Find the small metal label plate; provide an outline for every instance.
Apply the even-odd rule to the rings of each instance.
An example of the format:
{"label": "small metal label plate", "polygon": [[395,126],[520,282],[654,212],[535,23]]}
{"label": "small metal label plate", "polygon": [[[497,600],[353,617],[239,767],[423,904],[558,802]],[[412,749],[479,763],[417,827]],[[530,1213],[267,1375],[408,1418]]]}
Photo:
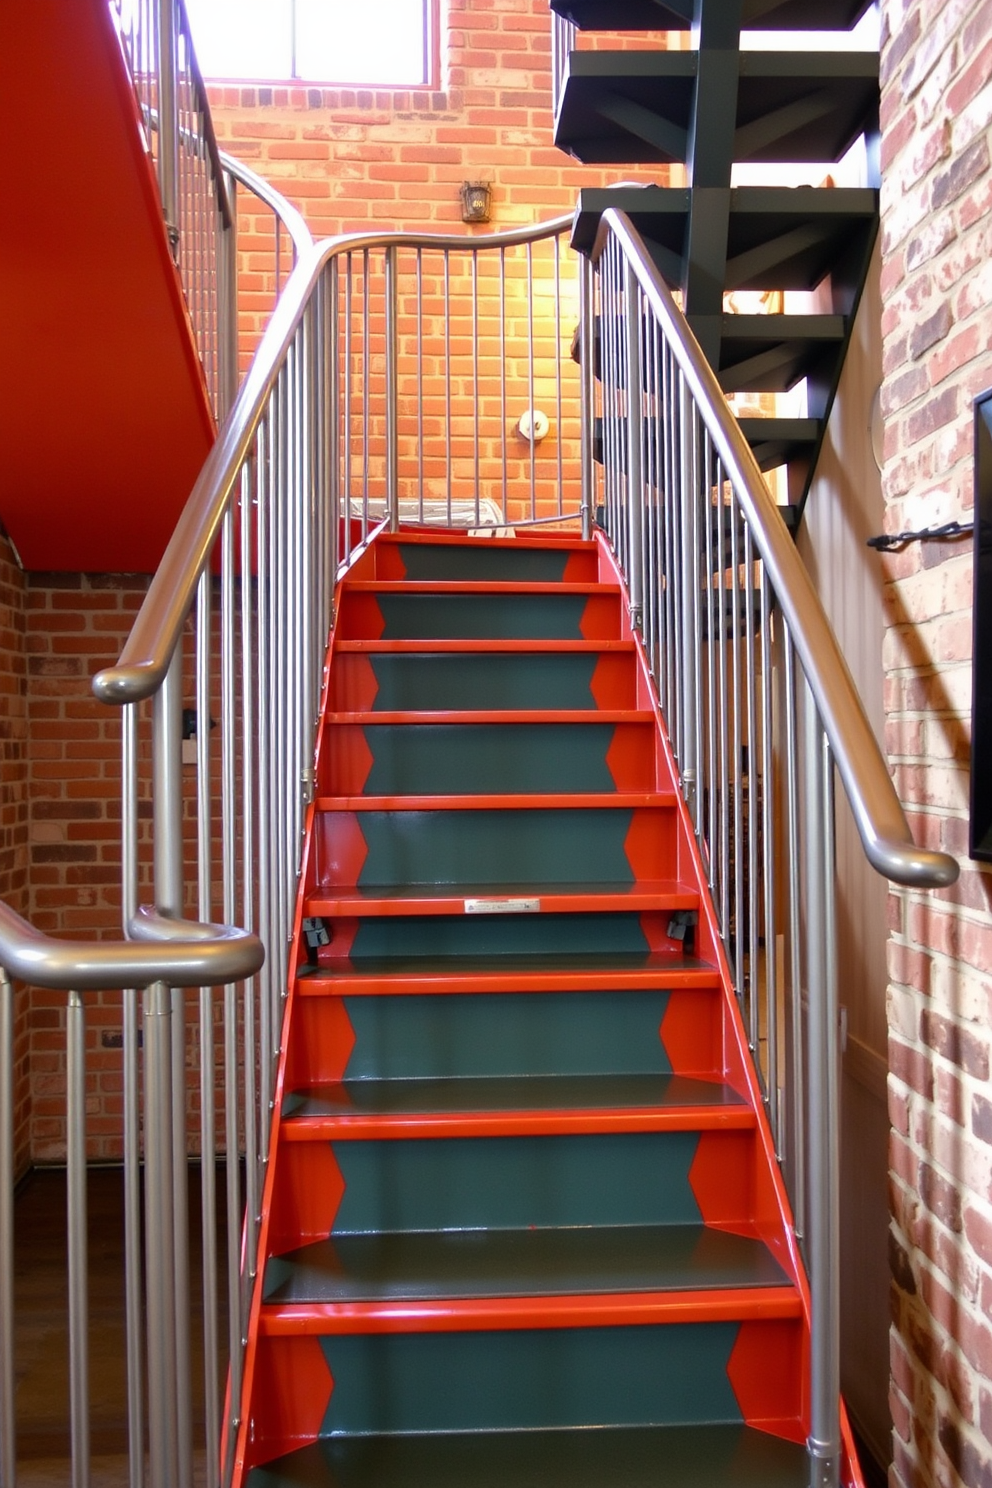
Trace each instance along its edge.
{"label": "small metal label plate", "polygon": [[464,902],[464,913],[471,914],[539,913],[541,908],[539,898],[466,898]]}

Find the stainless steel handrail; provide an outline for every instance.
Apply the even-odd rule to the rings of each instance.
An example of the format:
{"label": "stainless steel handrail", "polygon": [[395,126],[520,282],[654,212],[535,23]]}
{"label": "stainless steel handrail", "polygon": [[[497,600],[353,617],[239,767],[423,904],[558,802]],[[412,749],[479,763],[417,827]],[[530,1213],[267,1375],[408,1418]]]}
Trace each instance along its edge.
{"label": "stainless steel handrail", "polygon": [[655,316],[662,322],[679,365],[699,405],[728,474],[736,480],[739,498],[757,549],[788,622],[834,756],[868,861],[885,878],[914,887],[944,887],[956,881],[959,871],[956,860],[943,852],[917,847],[848,668],[809,575],[713,371],[627,215],[611,207],[602,216],[592,257],[598,259],[610,233],[615,235]]}
{"label": "stainless steel handrail", "polygon": [[240,161],[226,152],[219,151],[219,160],[225,173],[247,189],[270,209],[275,217],[288,230],[297,258],[314,244],[313,236],[302,215],[289,201],[268,182]]}
{"label": "stainless steel handrail", "polygon": [[256,435],[271,391],[323,270],[336,255],[393,246],[455,250],[473,247],[509,248],[560,234],[571,225],[571,214],[539,224],[469,239],[466,235],[396,232],[342,235],[303,250],[228,416],[195,484],[116,665],[101,670],[93,680],[94,694],[106,703],[122,704],[148,698],[158,689],[166,673],[198,583],[217,540],[237,482],[240,467]]}

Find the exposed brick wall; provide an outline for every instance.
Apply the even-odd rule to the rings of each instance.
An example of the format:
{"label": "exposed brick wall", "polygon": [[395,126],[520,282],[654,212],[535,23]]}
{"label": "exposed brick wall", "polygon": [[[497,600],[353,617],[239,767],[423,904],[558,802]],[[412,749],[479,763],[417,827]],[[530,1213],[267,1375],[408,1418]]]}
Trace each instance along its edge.
{"label": "exposed brick wall", "polygon": [[[570,211],[581,187],[621,180],[667,181],[669,171],[634,167],[590,168],[573,161],[553,145],[551,73],[551,12],[546,0],[441,0],[441,88],[413,90],[215,85],[209,89],[215,126],[222,146],[264,176],[300,209],[315,237],[394,228],[479,234],[535,222]],[[247,192],[238,197],[243,280],[252,292],[242,323],[242,350],[252,347],[270,307],[275,268],[264,216],[254,212]],[[476,229],[461,222],[458,188],[466,179],[492,182],[493,215],[491,224]],[[582,36],[582,46],[644,47],[646,38],[605,34]],[[663,47],[667,37],[659,32],[653,44]]]}
{"label": "exposed brick wall", "polygon": [[[968,756],[970,729],[972,547],[929,542],[884,559],[888,610],[884,657],[888,749],[917,840],[956,854],[963,868],[958,886],[938,893],[895,891],[890,896],[889,984],[893,1315],[891,1353],[896,1483],[908,1485],[988,1482],[992,1469],[992,1111],[990,1052],[992,1016],[992,877],[967,857]],[[955,0],[883,0],[882,205],[885,463],[884,490],[888,531],[925,527],[972,514],[972,398],[992,382],[992,301],[990,125],[992,114],[992,5]]]}
{"label": "exposed brick wall", "polygon": [[[147,586],[144,576],[35,573],[24,579],[27,666],[28,774],[30,825],[30,917],[46,933],[88,937],[120,935],[120,715],[95,699],[90,686],[94,671],[117,660]],[[36,989],[31,993],[30,1030],[31,1146],[34,1162],[61,1161],[65,1154],[65,995]],[[119,1157],[122,1098],[121,1054],[103,1046],[103,1034],[121,1028],[120,994],[108,993],[87,996],[87,1131],[90,1155],[98,1158]]]}
{"label": "exposed brick wall", "polygon": [[[28,847],[27,716],[24,626],[24,579],[5,536],[0,533],[0,899],[21,915],[28,913]],[[21,1172],[30,1162],[30,1131],[29,1040],[30,996],[27,988],[14,987],[14,1124],[15,1172]]]}

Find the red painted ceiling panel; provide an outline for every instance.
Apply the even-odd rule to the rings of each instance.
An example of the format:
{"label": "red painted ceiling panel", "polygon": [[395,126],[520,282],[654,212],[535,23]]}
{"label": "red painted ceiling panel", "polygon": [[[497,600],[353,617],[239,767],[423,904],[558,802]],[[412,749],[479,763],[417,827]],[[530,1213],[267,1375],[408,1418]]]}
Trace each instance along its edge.
{"label": "red painted ceiling panel", "polygon": [[33,0],[0,8],[0,153],[3,199],[0,239],[0,317],[3,351],[0,379],[0,517],[27,569],[152,571],[157,563],[213,438],[213,425],[176,272],[167,247],[157,189],[141,136],[138,111],[106,0]]}

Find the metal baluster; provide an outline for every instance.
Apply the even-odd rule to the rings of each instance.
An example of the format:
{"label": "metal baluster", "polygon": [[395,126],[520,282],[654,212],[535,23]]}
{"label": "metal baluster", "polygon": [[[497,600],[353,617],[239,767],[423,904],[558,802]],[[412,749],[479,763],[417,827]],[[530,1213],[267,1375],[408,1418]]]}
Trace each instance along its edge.
{"label": "metal baluster", "polygon": [[594,270],[590,259],[583,255],[580,260],[580,414],[582,433],[580,452],[581,466],[581,509],[583,538],[589,540],[592,536],[595,501],[594,495],[595,477],[592,443],[595,404],[594,347],[595,314],[594,297]]}
{"label": "metal baluster", "polygon": [[499,313],[500,335],[499,357],[500,365],[500,418],[502,461],[502,520],[504,524],[509,523],[508,495],[507,395],[506,352],[506,248],[502,244],[499,249]]}
{"label": "metal baluster", "polygon": [[763,875],[765,906],[766,1010],[768,1048],[768,1088],[770,1121],[778,1158],[782,1158],[780,1111],[778,1097],[779,1081],[778,1040],[778,978],[775,905],[776,867],[774,844],[776,825],[774,814],[775,784],[773,753],[773,695],[774,673],[771,598],[766,569],[762,563],[760,574],[761,604],[762,747],[761,756],[761,813],[763,840]]}
{"label": "metal baluster", "polygon": [[536,474],[536,441],[534,435],[535,377],[534,300],[533,265],[533,246],[529,241],[526,246],[526,264],[528,347],[528,408],[531,414],[531,426],[529,444],[530,488],[530,516],[532,521],[537,518]]}
{"label": "metal baluster", "polygon": [[423,408],[424,402],[423,379],[424,347],[423,274],[423,258],[422,249],[419,245],[416,250],[416,342],[417,352],[416,375],[417,409],[417,473],[418,495],[418,521],[424,523],[424,429]]}
{"label": "metal baluster", "polygon": [[626,350],[627,422],[627,498],[629,530],[628,580],[630,599],[630,619],[633,629],[641,630],[643,623],[643,543],[642,520],[643,484],[642,462],[643,440],[643,406],[640,347],[640,322],[641,314],[639,290],[631,265],[625,266],[624,287]]}
{"label": "metal baluster", "polygon": [[479,369],[479,290],[478,271],[479,259],[477,250],[471,250],[472,310],[472,392],[474,412],[473,425],[474,481],[474,502],[475,522],[478,527],[481,520],[480,494],[481,490],[480,451],[480,392]]}
{"label": "metal baluster", "polygon": [[[205,1446],[208,1471],[215,1474],[219,1458],[219,1416],[217,1394],[218,1362],[217,1276],[216,1259],[216,1174],[215,1085],[212,987],[199,988],[199,1020],[202,1269],[203,1285]],[[201,575],[197,593],[196,658],[196,728],[198,915],[202,923],[210,921],[212,908],[211,887],[210,704],[211,578],[208,570]]]}
{"label": "metal baluster", "polygon": [[738,998],[746,1009],[748,992],[744,966],[744,928],[742,840],[743,836],[741,643],[740,608],[741,600],[739,534],[741,518],[736,498],[732,493],[730,510],[731,614],[732,655],[731,662],[732,696],[730,702],[730,717],[732,748],[730,767],[733,786],[733,839],[732,846],[734,923],[733,946],[734,976]]}
{"label": "metal baluster", "polygon": [[14,1315],[14,1000],[13,988],[4,970],[0,967],[0,1488],[15,1488],[16,1477]]}
{"label": "metal baluster", "polygon": [[719,502],[714,502],[714,450],[708,431],[705,436],[704,457],[703,515],[705,525],[704,546],[705,571],[704,575],[705,613],[706,759],[705,776],[706,804],[706,865],[709,888],[715,900],[717,877],[717,699],[716,694],[717,676],[716,663],[718,636],[714,600],[715,596],[714,565],[715,561],[713,523],[723,520]]}
{"label": "metal baluster", "polygon": [[839,1398],[839,1208],[838,1017],[835,951],[832,763],[809,686],[803,686],[806,815],[805,858],[807,892],[806,914],[809,1002],[809,1233],[807,1242],[811,1306],[811,1427],[807,1442],[810,1488],[838,1488],[840,1455]]}
{"label": "metal baluster", "polygon": [[564,510],[564,491],[562,413],[563,405],[562,372],[563,355],[561,331],[562,319],[561,296],[561,254],[559,237],[552,239],[555,314],[554,318],[555,334],[553,363],[555,379],[556,434],[557,485],[558,490],[557,513],[562,516]]}
{"label": "metal baluster", "polygon": [[[142,1363],[143,1319],[141,1251],[141,1120],[139,1074],[139,996],[133,988],[122,991],[123,1126],[125,1265],[125,1295],[129,1472],[129,1488],[142,1488],[144,1481],[144,1396]],[[122,921],[126,933],[137,910],[138,890],[138,801],[137,746],[138,704],[127,704],[122,711],[122,796],[121,801]]]}
{"label": "metal baluster", "polygon": [[67,1148],[67,1209],[70,1399],[72,1488],[86,1488],[90,1480],[89,1363],[86,1132],[85,1011],[81,995],[74,991],[68,994],[66,1016],[67,1095],[66,1106]]}
{"label": "metal baluster", "polygon": [[451,334],[450,277],[450,253],[446,248],[443,252],[444,349],[445,405],[445,459],[446,481],[446,524],[449,528],[452,524],[452,439]]}
{"label": "metal baluster", "polygon": [[390,531],[394,533],[399,529],[398,453],[398,394],[397,249],[395,244],[389,244],[385,251],[384,269],[385,321],[385,370],[386,464],[386,514]]}
{"label": "metal baluster", "polygon": [[792,1199],[796,1234],[801,1241],[806,1236],[806,1170],[805,1087],[803,1046],[803,995],[801,969],[801,877],[799,835],[799,805],[797,711],[794,650],[791,636],[786,628],[784,636],[784,653],[786,752],[786,837],[788,845],[788,916],[790,987],[792,1115],[791,1132],[793,1183]]}
{"label": "metal baluster", "polygon": [[756,1057],[760,1072],[760,1058],[758,938],[758,895],[759,889],[756,796],[756,752],[757,720],[755,658],[754,588],[753,578],[754,560],[750,527],[745,522],[743,534],[743,552],[745,619],[745,698],[747,726],[747,906],[747,975],[750,1006],[749,1044]]}
{"label": "metal baluster", "polygon": [[[239,1162],[238,1040],[238,1004],[236,983],[227,983],[223,991],[225,1117],[225,1166],[227,1213],[227,1248],[231,1409],[236,1421],[240,1414],[242,1355],[242,1308],[240,1266],[240,1233],[242,1221]],[[233,517],[228,508],[221,530],[220,660],[221,703],[221,879],[224,922],[233,923],[236,910],[235,858],[235,768],[233,622]]]}
{"label": "metal baluster", "polygon": [[720,838],[719,909],[721,937],[728,944],[731,930],[730,835],[731,800],[730,741],[727,641],[727,523],[734,520],[733,509],[727,503],[725,496],[725,473],[721,462],[717,463],[718,511],[717,544],[718,583],[716,608],[719,640],[718,663],[720,806]]}

